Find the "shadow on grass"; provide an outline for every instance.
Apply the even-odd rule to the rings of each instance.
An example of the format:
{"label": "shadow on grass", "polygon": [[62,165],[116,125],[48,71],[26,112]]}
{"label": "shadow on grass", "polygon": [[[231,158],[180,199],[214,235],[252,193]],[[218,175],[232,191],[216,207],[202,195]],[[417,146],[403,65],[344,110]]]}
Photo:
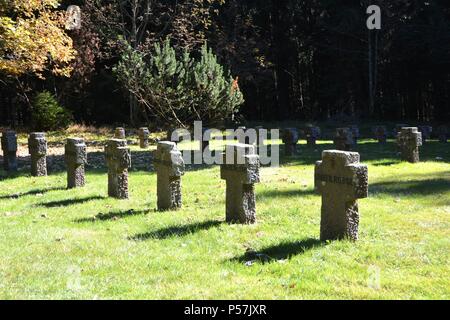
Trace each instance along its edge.
{"label": "shadow on grass", "polygon": [[252,263],[256,262],[263,263],[269,263],[278,260],[290,259],[292,257],[296,255],[302,254],[312,249],[325,246],[328,243],[312,238],[307,238],[302,240],[298,241],[291,242],[287,241],[279,244],[270,246],[263,248],[259,251],[249,250],[241,256],[236,257],[231,259],[231,261],[245,263]]}
{"label": "shadow on grass", "polygon": [[257,196],[258,198],[271,197],[288,197],[286,198],[293,197],[309,195],[316,195],[317,193],[312,189],[300,190],[302,189],[292,190],[284,190],[274,189],[272,190],[266,190],[259,192],[258,192]]}
{"label": "shadow on grass", "polygon": [[378,162],[371,164],[374,166],[388,166],[395,165],[401,163],[400,159],[399,161],[384,161]]}
{"label": "shadow on grass", "polygon": [[[25,176],[25,173],[21,171],[0,171],[0,181],[6,180],[13,179],[23,176]],[[29,176],[29,173],[28,174]]]}
{"label": "shadow on grass", "polygon": [[79,218],[73,221],[79,223],[91,222],[102,221],[111,220],[115,220],[123,218],[130,216],[134,216],[148,213],[150,211],[148,210],[137,210],[129,209],[131,210],[121,211],[114,211],[106,213],[100,213],[92,217]]}
{"label": "shadow on grass", "polygon": [[375,194],[394,194],[417,195],[430,195],[448,191],[450,190],[450,171],[447,179],[443,178],[420,180],[398,181],[391,181],[374,183],[369,186],[370,193]]}
{"label": "shadow on grass", "polygon": [[0,196],[0,200],[3,199],[16,199],[25,196],[32,195],[43,194],[48,192],[62,190],[66,190],[66,188],[60,187],[53,187],[49,188],[39,189],[35,189],[25,192],[20,192],[13,194]]}
{"label": "shadow on grass", "polygon": [[38,206],[43,206],[49,208],[55,207],[68,206],[72,205],[79,204],[95,200],[101,200],[106,198],[102,196],[90,196],[90,197],[70,199],[55,201],[43,203],[38,204]]}
{"label": "shadow on grass", "polygon": [[175,226],[164,228],[154,231],[135,235],[128,238],[130,240],[139,241],[143,241],[154,238],[157,239],[164,239],[174,237],[180,237],[189,234],[197,232],[203,230],[207,230],[218,226],[224,223],[223,221],[209,220],[203,222],[190,224],[181,226]]}

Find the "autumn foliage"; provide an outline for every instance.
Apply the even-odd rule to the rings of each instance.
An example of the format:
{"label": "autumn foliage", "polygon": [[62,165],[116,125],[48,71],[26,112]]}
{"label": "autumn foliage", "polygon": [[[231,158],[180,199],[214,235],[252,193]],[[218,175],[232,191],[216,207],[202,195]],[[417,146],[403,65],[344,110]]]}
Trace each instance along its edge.
{"label": "autumn foliage", "polygon": [[65,11],[58,10],[59,0],[0,0],[0,71],[10,75],[19,76],[25,74],[34,74],[42,78],[46,69],[57,75],[70,76],[71,71],[70,62],[74,59],[75,51],[72,46],[72,39],[65,33],[64,28],[66,17]]}

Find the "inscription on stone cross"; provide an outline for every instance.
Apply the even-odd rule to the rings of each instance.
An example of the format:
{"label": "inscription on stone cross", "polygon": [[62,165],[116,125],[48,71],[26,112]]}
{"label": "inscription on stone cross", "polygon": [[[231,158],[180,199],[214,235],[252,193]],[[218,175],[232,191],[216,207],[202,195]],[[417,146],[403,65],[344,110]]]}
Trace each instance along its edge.
{"label": "inscription on stone cross", "polygon": [[354,240],[358,240],[359,212],[357,200],[368,196],[368,170],[367,166],[359,163],[360,157],[358,153],[335,150],[327,150],[322,152],[322,160],[317,162],[315,168],[315,188],[322,196],[320,235],[321,241],[347,238]]}

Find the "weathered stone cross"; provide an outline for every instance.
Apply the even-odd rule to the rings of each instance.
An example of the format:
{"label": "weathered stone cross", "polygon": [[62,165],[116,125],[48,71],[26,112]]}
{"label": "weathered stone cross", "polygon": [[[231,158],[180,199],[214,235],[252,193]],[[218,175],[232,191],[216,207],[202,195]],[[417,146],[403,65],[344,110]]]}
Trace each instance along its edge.
{"label": "weathered stone cross", "polygon": [[68,138],[65,147],[65,160],[67,168],[67,189],[82,187],[85,185],[85,164],[87,161],[87,149],[83,139],[81,138]]}
{"label": "weathered stone cross", "polygon": [[3,152],[4,169],[7,171],[17,171],[17,136],[15,131],[9,130],[3,130],[1,140],[1,145]]}
{"label": "weathered stone cross", "polygon": [[380,144],[382,144],[386,143],[387,139],[387,130],[385,126],[374,126],[372,129],[374,135]]}
{"label": "weathered stone cross", "polygon": [[419,147],[422,146],[422,134],[419,132],[417,127],[403,127],[397,136],[397,143],[400,149],[401,155],[401,159],[412,163],[416,163],[420,161],[419,151]]}
{"label": "weathered stone cross", "polygon": [[141,127],[139,130],[140,148],[144,149],[149,147],[149,135],[150,134],[149,129],[145,127]]}
{"label": "weathered stone cross", "polygon": [[322,194],[321,222],[320,233],[321,240],[332,240],[346,238],[354,240],[358,240],[359,213],[357,199],[368,197],[368,170],[367,166],[359,163],[360,157],[358,153],[354,152],[347,152],[335,150],[327,150],[322,152],[322,160],[317,162],[315,168],[315,189]]}
{"label": "weathered stone cross", "polygon": [[260,164],[259,160],[259,156],[255,154],[255,149],[254,145],[240,144],[234,145],[227,145],[223,157],[223,163],[221,166],[221,178],[226,180],[226,221],[235,223],[250,224],[256,222],[256,206],[254,184],[260,182],[259,171]]}
{"label": "weathered stone cross", "polygon": [[115,130],[114,138],[115,137],[117,139],[124,139],[126,138],[125,129],[122,127],[117,127]]}
{"label": "weathered stone cross", "polygon": [[354,138],[351,129],[347,128],[337,128],[336,131],[335,135],[334,142],[336,149],[344,151],[351,151],[352,147],[354,144]]}
{"label": "weathered stone cross", "polygon": [[128,168],[131,167],[131,155],[130,150],[127,146],[126,140],[120,139],[109,139],[105,148],[105,155],[108,168],[108,195],[115,198],[122,199],[128,199]]}
{"label": "weathered stone cross", "polygon": [[316,144],[316,140],[320,138],[321,132],[319,127],[313,126],[309,126],[305,128],[305,134],[308,146],[315,146]]}
{"label": "weathered stone cross", "polygon": [[181,153],[177,148],[176,142],[163,141],[158,143],[156,151],[154,155],[154,164],[157,174],[157,206],[159,211],[170,210],[181,208],[182,204],[181,176],[184,175],[185,169],[184,161]]}
{"label": "weathered stone cross", "polygon": [[30,133],[28,141],[29,153],[31,156],[31,172],[32,176],[47,176],[47,164],[46,160],[47,148],[47,142],[45,137],[45,133],[37,132],[33,132],[35,133]]}
{"label": "weathered stone cross", "polygon": [[285,155],[287,156],[291,156],[296,153],[297,149],[297,145],[299,138],[298,132],[296,128],[285,128],[287,129],[283,129],[282,142],[284,143],[285,147]]}

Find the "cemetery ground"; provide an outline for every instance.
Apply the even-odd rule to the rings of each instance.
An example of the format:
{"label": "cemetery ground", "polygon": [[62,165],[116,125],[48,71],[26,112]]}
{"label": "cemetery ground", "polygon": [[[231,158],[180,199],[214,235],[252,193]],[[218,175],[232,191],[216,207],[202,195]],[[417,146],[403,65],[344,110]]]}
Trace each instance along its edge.
{"label": "cemetery ground", "polygon": [[[151,168],[149,152],[132,145],[133,167],[129,175],[130,200],[117,200],[107,197],[107,176],[103,161],[101,146],[89,145],[86,187],[67,191],[65,167],[57,165],[57,155],[49,154],[49,177],[31,178],[27,167],[10,176],[0,169],[0,299],[11,299],[235,299],[450,299],[449,273],[450,225],[450,146],[431,140],[421,147],[421,163],[415,164],[400,162],[393,139],[383,146],[371,139],[361,139],[355,151],[361,153],[361,162],[369,167],[369,198],[360,200],[360,229],[358,241],[319,241],[321,197],[313,191],[314,162],[320,159],[322,150],[334,149],[331,140],[319,141],[317,147],[307,147],[303,139],[299,146],[299,155],[285,158],[281,147],[281,168],[261,168],[261,183],[255,185],[257,202],[257,225],[237,225],[225,223],[225,181],[221,180],[218,166],[187,166],[187,172],[182,178],[183,206],[180,211],[156,212],[156,175]],[[89,139],[106,140],[108,132],[79,133]],[[64,134],[49,134],[49,142],[64,141]],[[19,144],[24,145],[25,135],[19,135]],[[19,167],[27,162],[19,158]]]}

